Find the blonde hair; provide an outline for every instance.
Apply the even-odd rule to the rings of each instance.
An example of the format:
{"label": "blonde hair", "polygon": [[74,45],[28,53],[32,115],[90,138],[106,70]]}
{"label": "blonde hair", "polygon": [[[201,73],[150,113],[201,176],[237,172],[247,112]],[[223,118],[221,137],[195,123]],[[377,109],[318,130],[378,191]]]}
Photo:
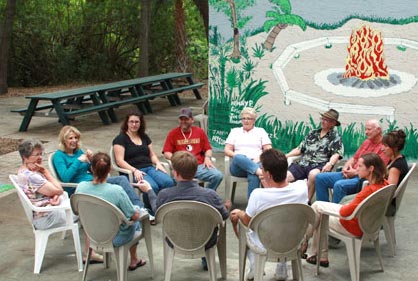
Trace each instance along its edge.
{"label": "blonde hair", "polygon": [[245,114],[247,114],[251,116],[251,118],[252,118],[256,119],[257,117],[257,113],[254,108],[248,107],[244,107],[240,114],[240,118],[241,117]]}
{"label": "blonde hair", "polygon": [[73,126],[67,125],[61,129],[58,137],[59,145],[59,149],[63,151],[65,151],[65,142],[68,137],[71,133],[73,133],[78,137],[79,141],[77,144],[77,148],[75,149],[80,149],[81,145],[80,138],[81,138],[81,134],[79,130]]}

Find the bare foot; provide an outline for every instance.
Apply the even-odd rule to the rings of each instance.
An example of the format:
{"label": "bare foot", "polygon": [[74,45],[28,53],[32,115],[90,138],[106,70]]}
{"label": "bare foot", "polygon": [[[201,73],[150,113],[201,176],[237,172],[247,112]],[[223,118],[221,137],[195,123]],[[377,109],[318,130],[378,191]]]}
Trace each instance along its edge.
{"label": "bare foot", "polygon": [[150,185],[147,181],[143,180],[140,181],[136,183],[133,183],[131,184],[139,188],[143,193],[147,193],[148,191],[152,189]]}

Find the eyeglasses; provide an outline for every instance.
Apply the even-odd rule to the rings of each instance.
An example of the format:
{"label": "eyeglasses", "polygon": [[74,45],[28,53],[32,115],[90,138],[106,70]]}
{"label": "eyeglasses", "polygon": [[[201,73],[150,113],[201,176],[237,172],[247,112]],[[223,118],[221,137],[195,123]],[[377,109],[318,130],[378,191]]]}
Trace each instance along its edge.
{"label": "eyeglasses", "polygon": [[43,152],[35,154],[33,154],[29,155],[32,157],[41,157],[45,156],[45,153]]}
{"label": "eyeglasses", "polygon": [[242,120],[240,121],[248,121],[255,120],[255,118],[249,118],[245,117],[240,119]]}
{"label": "eyeglasses", "polygon": [[138,124],[141,122],[137,120],[131,120],[129,121],[128,122],[128,123],[133,124]]}
{"label": "eyeglasses", "polygon": [[321,121],[328,122],[328,123],[334,121],[334,120],[322,117],[323,118],[320,118]]}

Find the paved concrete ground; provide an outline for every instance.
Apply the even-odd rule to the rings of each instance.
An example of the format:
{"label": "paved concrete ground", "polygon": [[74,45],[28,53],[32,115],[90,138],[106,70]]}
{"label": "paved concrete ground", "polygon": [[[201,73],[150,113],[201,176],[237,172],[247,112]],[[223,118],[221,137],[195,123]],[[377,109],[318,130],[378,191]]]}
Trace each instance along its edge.
{"label": "paved concrete ground", "polygon": [[[77,269],[72,239],[61,240],[58,234],[50,238],[40,275],[33,275],[34,238],[14,190],[0,194],[0,246],[2,257],[0,264],[0,280],[79,280],[83,276]],[[415,172],[410,182],[395,224],[398,238],[397,254],[395,258],[389,257],[389,251],[383,233],[381,235],[381,246],[384,259],[385,272],[379,272],[379,264],[371,244],[363,247],[361,263],[361,279],[381,281],[390,280],[418,280],[417,234],[418,230],[417,218],[418,180],[418,173]],[[30,124],[28,132],[18,133],[18,127],[23,117],[10,113],[10,109],[26,106],[27,102],[23,97],[0,98],[1,129],[0,136],[20,139],[35,138],[45,141],[46,153],[50,153],[57,149],[57,136],[61,126],[55,119],[43,118],[34,118]],[[119,124],[107,126],[102,125],[98,116],[94,114],[77,118],[73,123],[82,133],[82,140],[85,147],[98,151],[108,151],[113,137],[118,134]],[[159,99],[152,102],[155,113],[146,116],[148,132],[153,141],[155,150],[160,151],[168,130],[177,125],[178,107],[170,107],[166,100]],[[315,276],[315,267],[303,261],[303,267],[305,280],[350,280],[346,251],[344,245],[330,251],[330,267],[322,270],[321,276]],[[208,273],[201,269],[199,260],[186,260],[175,258],[172,280],[208,280]],[[238,280],[238,245],[228,221],[227,258],[228,280]],[[160,225],[152,227],[156,274],[153,280],[163,280],[163,252]],[[0,167],[0,183],[8,183],[8,174],[15,173],[21,163],[17,151],[1,156]],[[113,264],[105,271],[101,265],[92,265],[89,270],[88,280],[116,280],[116,272]],[[151,280],[149,265],[128,274],[129,280]],[[246,186],[239,186],[235,201],[235,207],[246,208]],[[199,107],[203,102],[188,97],[182,98],[185,106]],[[266,273],[265,280],[273,280],[274,264],[268,263],[265,268]],[[223,172],[223,153],[215,153],[218,168]],[[130,108],[126,107],[117,111],[117,116],[121,119]],[[139,254],[147,259],[144,243],[140,243]],[[223,182],[218,190],[220,196],[225,195]],[[85,239],[82,233],[82,244]]]}

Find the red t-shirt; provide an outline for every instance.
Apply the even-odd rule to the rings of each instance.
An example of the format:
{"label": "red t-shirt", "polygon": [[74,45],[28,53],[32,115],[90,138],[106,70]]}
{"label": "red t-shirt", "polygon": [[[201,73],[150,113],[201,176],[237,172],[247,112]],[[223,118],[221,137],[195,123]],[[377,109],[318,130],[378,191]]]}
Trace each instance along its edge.
{"label": "red t-shirt", "polygon": [[385,164],[386,165],[390,162],[390,158],[386,156],[383,152],[382,147],[383,146],[382,142],[376,143],[374,143],[368,139],[366,139],[358,149],[353,157],[354,159],[353,168],[356,169],[357,167],[358,160],[363,154],[370,153],[374,152],[374,153],[378,154]]}
{"label": "red t-shirt", "polygon": [[[375,192],[383,187],[388,185],[389,183],[385,180],[383,184],[376,184],[365,186],[355,197],[351,202],[341,207],[340,211],[340,215],[345,217],[350,216],[359,204],[371,194]],[[340,222],[347,231],[354,235],[358,236],[362,236],[363,234],[358,223],[358,219],[356,218],[350,220],[346,220],[340,219]]]}
{"label": "red t-shirt", "polygon": [[206,134],[200,127],[191,126],[191,132],[185,133],[182,132],[180,127],[175,128],[170,131],[167,136],[162,152],[169,152],[174,153],[177,151],[188,151],[195,155],[197,159],[199,165],[203,164],[206,151],[212,149]]}

